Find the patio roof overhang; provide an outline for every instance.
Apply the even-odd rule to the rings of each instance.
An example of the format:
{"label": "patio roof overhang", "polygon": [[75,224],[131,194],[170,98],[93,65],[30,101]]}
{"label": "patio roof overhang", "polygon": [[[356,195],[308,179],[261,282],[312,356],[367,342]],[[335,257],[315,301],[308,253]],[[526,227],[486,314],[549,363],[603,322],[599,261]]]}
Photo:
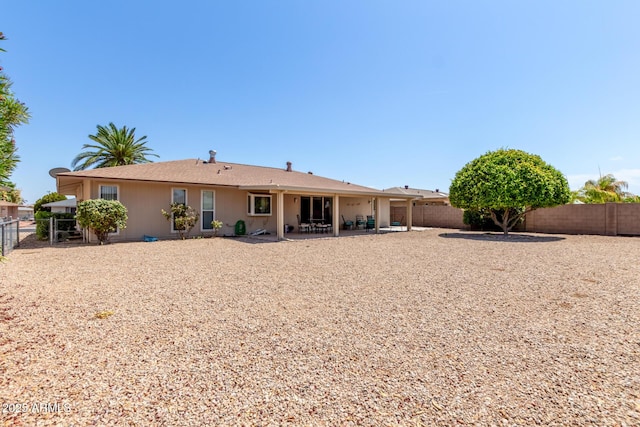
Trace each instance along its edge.
{"label": "patio roof overhang", "polygon": [[79,186],[82,186],[83,181],[88,178],[83,177],[65,176],[59,174],[56,177],[56,184],[57,192],[61,194],[68,195],[76,195],[76,191]]}
{"label": "patio roof overhang", "polygon": [[371,197],[390,198],[404,200],[411,200],[416,199],[416,196],[396,193],[389,193],[377,190],[365,191],[359,189],[351,191],[342,189],[312,187],[294,186],[284,186],[275,184],[277,185],[248,185],[238,186],[239,189],[249,191],[263,191],[273,193],[310,194],[326,195],[333,194],[348,197]]}
{"label": "patio roof overhang", "polygon": [[[379,200],[384,199],[390,200],[393,198],[403,200],[409,205],[414,199],[421,198],[414,195],[386,192],[373,189],[369,191],[365,188],[361,187],[350,191],[348,189],[298,186],[286,186],[275,184],[270,184],[266,185],[244,185],[238,186],[239,190],[266,192],[276,195],[277,215],[277,236],[278,240],[284,239],[284,194],[306,195],[315,196],[313,195],[334,196],[337,198],[360,197],[370,197],[375,200],[375,210],[379,209]],[[335,203],[333,209],[333,215],[334,219],[333,230],[334,236],[339,236],[339,224],[337,219],[341,216],[339,203]],[[409,208],[409,224],[407,231],[411,231],[411,211]],[[375,232],[379,232],[379,222],[375,221]]]}

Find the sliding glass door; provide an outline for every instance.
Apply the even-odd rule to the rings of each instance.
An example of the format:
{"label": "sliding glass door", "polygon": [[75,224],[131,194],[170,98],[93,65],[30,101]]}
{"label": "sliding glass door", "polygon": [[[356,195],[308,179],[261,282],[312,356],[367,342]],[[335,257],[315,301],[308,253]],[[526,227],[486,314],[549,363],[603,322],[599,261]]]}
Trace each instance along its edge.
{"label": "sliding glass door", "polygon": [[311,197],[307,196],[303,196],[301,199],[300,216],[303,223],[320,222],[327,224],[332,223],[332,209],[333,202],[332,197],[325,197],[315,196]]}

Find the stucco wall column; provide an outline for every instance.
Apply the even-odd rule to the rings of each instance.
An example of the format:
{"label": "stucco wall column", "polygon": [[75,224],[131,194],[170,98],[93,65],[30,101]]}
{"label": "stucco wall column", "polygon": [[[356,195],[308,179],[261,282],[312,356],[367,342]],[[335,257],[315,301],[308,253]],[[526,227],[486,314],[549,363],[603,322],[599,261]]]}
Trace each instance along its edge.
{"label": "stucco wall column", "polygon": [[284,224],[285,226],[284,217],[284,192],[280,191],[277,194],[277,240],[284,240]]}
{"label": "stucco wall column", "polygon": [[[91,191],[92,181],[88,179],[83,181],[82,186],[82,201],[91,199]],[[92,238],[92,234],[88,228],[84,228],[83,231],[83,240],[88,243],[92,243],[93,239]]]}
{"label": "stucco wall column", "polygon": [[411,231],[412,229],[413,215],[413,202],[411,199],[407,200],[407,210],[406,208],[407,214],[407,231]]}
{"label": "stucco wall column", "polygon": [[339,195],[335,194],[333,200],[334,198],[333,205],[333,215],[332,224],[334,236],[337,237],[339,236],[339,231],[340,223],[339,219],[340,215],[339,202],[340,204]]}
{"label": "stucco wall column", "polygon": [[374,200],[375,208],[374,207],[376,216],[374,217],[375,229],[375,233],[379,233],[380,223],[380,216],[381,218],[380,209],[380,198],[375,196]]}

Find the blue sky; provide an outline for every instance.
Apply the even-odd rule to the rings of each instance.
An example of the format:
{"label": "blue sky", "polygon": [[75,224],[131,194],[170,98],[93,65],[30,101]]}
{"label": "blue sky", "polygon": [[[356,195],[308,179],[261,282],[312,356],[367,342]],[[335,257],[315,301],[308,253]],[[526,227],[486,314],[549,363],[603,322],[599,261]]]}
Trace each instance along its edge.
{"label": "blue sky", "polygon": [[408,185],[417,188],[447,190],[457,170],[482,153],[504,147],[521,149],[539,155],[566,175],[575,190],[587,180],[609,172],[629,182],[631,192],[640,193],[640,2],[611,0],[495,1],[301,1],[297,0],[224,2],[216,1],[79,1],[11,0],[3,2],[0,29],[7,37],[0,63],[14,82],[13,91],[31,109],[32,121],[15,132],[22,161],[12,177],[29,203],[56,188],[47,171],[55,167],[68,167],[99,124],[135,127],[137,137],[145,135],[160,161],[208,157],[208,150],[217,149],[219,160],[284,168],[289,160],[297,170],[378,188]]}

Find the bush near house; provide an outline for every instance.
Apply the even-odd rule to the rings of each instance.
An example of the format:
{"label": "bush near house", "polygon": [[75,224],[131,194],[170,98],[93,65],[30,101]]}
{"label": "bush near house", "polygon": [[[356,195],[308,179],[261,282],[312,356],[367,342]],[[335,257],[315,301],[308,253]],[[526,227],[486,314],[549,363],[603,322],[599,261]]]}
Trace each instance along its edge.
{"label": "bush near house", "polygon": [[162,215],[169,221],[173,221],[173,228],[178,231],[180,237],[183,241],[188,236],[191,230],[195,225],[199,219],[199,215],[196,210],[189,206],[179,203],[172,203],[170,206],[170,211],[168,212],[161,208]]}
{"label": "bush near house", "polygon": [[115,232],[120,228],[126,228],[127,216],[127,208],[118,201],[98,199],[90,199],[78,203],[77,208],[77,220],[80,225],[93,231],[101,245],[108,241],[109,233]]}
{"label": "bush near house", "polygon": [[488,213],[481,210],[464,210],[463,215],[463,223],[470,226],[470,229],[476,231],[501,231],[501,228],[496,225],[493,221],[491,217]]}

